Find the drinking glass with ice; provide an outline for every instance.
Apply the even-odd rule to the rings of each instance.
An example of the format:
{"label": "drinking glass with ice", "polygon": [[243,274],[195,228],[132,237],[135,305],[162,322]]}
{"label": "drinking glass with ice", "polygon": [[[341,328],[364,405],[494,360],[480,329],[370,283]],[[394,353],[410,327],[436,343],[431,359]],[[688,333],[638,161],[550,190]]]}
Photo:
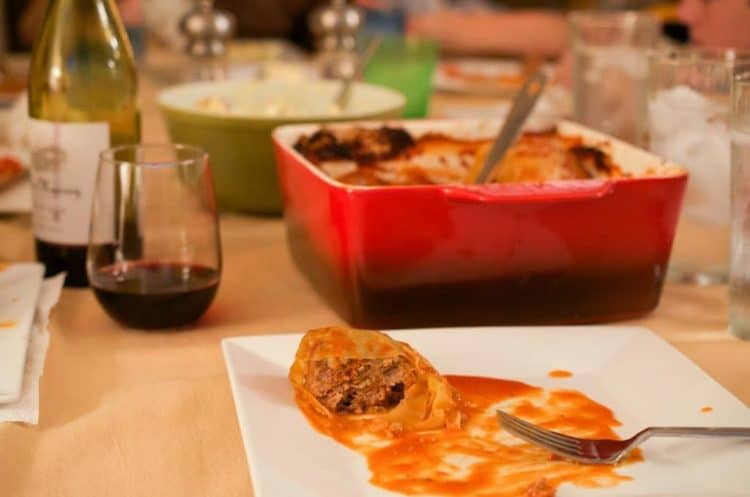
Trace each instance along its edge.
{"label": "drinking glass with ice", "polygon": [[656,51],[651,55],[648,106],[650,149],[657,154],[684,167],[689,172],[689,179],[670,263],[669,279],[673,281],[706,284],[726,282],[728,270],[730,194],[730,95],[732,78],[743,56],[731,50],[672,50]]}

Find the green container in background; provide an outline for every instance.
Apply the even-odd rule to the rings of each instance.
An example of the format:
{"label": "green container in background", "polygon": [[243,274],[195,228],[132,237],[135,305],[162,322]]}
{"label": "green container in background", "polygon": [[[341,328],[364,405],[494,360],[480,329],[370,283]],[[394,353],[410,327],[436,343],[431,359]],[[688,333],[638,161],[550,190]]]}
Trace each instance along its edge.
{"label": "green container in background", "polygon": [[209,162],[211,166],[218,206],[223,211],[253,212],[263,214],[275,214],[281,211],[282,202],[279,190],[271,139],[271,133],[276,126],[284,123],[264,122],[256,123],[222,119],[217,117],[190,115],[165,108],[164,112],[170,137],[173,142],[199,146],[209,154]]}
{"label": "green container in background", "polygon": [[432,83],[433,75],[439,56],[439,44],[432,40],[408,37],[394,36],[389,36],[384,38],[373,56],[364,71],[364,79],[368,82],[392,88],[402,93],[406,98],[406,104],[402,115],[407,118],[420,118],[426,116],[432,91]]}

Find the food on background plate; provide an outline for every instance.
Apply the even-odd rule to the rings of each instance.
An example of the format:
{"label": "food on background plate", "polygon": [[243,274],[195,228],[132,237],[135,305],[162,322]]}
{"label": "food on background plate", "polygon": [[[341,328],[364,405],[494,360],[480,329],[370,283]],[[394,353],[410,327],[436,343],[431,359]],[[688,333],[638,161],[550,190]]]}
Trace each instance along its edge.
{"label": "food on background plate", "polygon": [[511,96],[519,90],[530,73],[539,68],[551,76],[554,71],[554,66],[550,64],[540,64],[538,60],[530,59],[524,61],[489,58],[461,58],[444,60],[439,63],[435,71],[434,84],[435,88],[442,91],[494,95],[506,95]]}
{"label": "food on background plate", "polygon": [[445,77],[455,81],[469,85],[477,85],[475,84],[490,85],[515,86],[519,87],[523,84],[524,80],[523,68],[520,66],[510,65],[502,67],[500,66],[491,68],[495,70],[487,70],[487,66],[479,67],[470,64],[448,61],[440,64],[439,69]]}
{"label": "food on background plate", "polygon": [[[613,428],[620,425],[611,410],[576,390],[548,390],[516,381],[472,376],[442,376],[415,350],[381,332],[340,327],[330,327],[309,331],[301,340],[289,377],[294,389],[297,404],[314,428],[366,457],[373,485],[392,491],[412,495],[519,497],[553,497],[560,484],[569,483],[583,487],[612,487],[631,478],[618,472],[617,467],[582,465],[563,460],[500,430],[494,411],[500,408],[547,428],[576,436],[592,438],[618,438]],[[640,453],[633,453],[626,463],[642,460]]]}
{"label": "food on background plate", "polygon": [[[474,139],[458,138],[438,133],[429,133],[416,137],[401,128],[383,126],[379,128],[356,127],[341,129],[323,128],[308,136],[304,135],[298,139],[295,145],[296,150],[334,179],[345,184],[367,186],[470,183],[481,168],[492,144],[492,139]],[[627,176],[605,150],[586,145],[581,137],[564,136],[553,130],[541,132],[525,132],[493,171],[490,181],[496,183],[537,183],[549,181],[623,177]]]}
{"label": "food on background plate", "polygon": [[26,170],[18,160],[10,156],[0,156],[0,189],[11,185],[22,178],[26,176]]}

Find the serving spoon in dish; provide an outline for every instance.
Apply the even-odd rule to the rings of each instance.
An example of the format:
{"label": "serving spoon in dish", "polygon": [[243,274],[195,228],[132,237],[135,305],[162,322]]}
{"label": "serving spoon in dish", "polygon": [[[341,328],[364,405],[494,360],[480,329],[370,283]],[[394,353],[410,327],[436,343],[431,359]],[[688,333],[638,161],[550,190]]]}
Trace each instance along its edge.
{"label": "serving spoon in dish", "polygon": [[594,439],[583,439],[570,436],[542,428],[503,411],[497,410],[498,420],[502,428],[512,434],[532,444],[545,449],[566,459],[586,464],[617,464],[635,448],[648,439],[654,437],[716,437],[750,439],[750,427],[648,427],[627,440]]}
{"label": "serving spoon in dish", "polygon": [[353,83],[361,77],[363,71],[381,43],[383,38],[380,34],[371,38],[364,50],[360,53],[355,62],[354,70],[350,76],[342,79],[342,85],[335,97],[333,103],[336,109],[342,111],[346,109],[350,100]]}
{"label": "serving spoon in dish", "polygon": [[522,129],[525,122],[534,108],[539,96],[543,93],[548,78],[543,70],[538,70],[525,81],[523,86],[513,101],[509,112],[485,159],[482,167],[476,174],[470,175],[468,183],[481,184],[486,183],[497,164],[503,159],[508,150],[516,140]]}

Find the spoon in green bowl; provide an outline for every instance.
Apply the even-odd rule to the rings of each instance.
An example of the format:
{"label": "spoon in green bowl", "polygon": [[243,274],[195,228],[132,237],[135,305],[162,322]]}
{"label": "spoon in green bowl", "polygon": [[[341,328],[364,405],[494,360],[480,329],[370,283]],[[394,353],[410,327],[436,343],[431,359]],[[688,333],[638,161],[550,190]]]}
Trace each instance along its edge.
{"label": "spoon in green bowl", "polygon": [[354,69],[349,77],[342,78],[342,85],[334,99],[334,105],[337,110],[342,111],[346,109],[349,103],[351,96],[351,90],[354,82],[360,78],[364,69],[376,51],[382,41],[383,37],[379,35],[372,37],[363,51],[358,55]]}

